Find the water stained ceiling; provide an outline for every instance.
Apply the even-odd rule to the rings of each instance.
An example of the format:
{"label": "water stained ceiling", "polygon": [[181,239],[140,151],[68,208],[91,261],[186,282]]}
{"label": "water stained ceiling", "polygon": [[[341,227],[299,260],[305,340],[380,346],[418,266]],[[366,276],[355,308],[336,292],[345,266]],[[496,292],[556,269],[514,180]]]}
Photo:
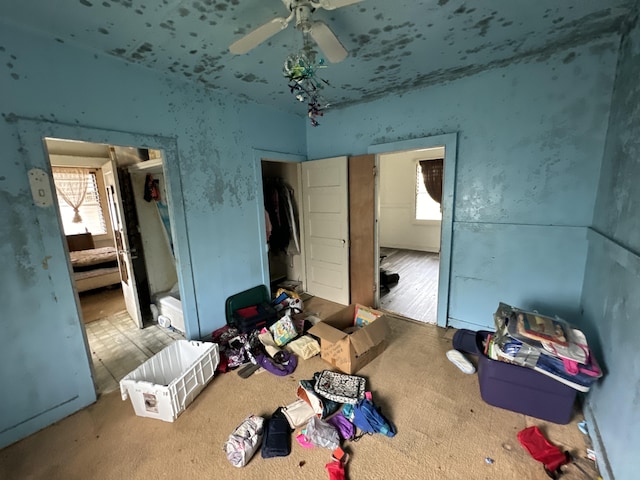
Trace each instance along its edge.
{"label": "water stained ceiling", "polygon": [[[490,68],[529,58],[543,57],[553,51],[579,44],[618,29],[631,10],[632,0],[545,0],[525,1],[503,0],[364,0],[359,3],[333,10],[317,9],[313,14],[313,20],[321,20],[330,26],[349,53],[341,63],[329,64],[319,74],[331,84],[323,89],[325,99],[338,107],[449,80]],[[244,55],[229,53],[229,45],[274,17],[286,17],[289,13],[283,0],[19,0],[0,4],[0,17],[7,21],[40,31],[61,43],[75,44],[196,83],[223,94],[231,94],[302,115],[307,109],[294,100],[282,71],[285,58],[302,47],[302,34],[291,25]]]}

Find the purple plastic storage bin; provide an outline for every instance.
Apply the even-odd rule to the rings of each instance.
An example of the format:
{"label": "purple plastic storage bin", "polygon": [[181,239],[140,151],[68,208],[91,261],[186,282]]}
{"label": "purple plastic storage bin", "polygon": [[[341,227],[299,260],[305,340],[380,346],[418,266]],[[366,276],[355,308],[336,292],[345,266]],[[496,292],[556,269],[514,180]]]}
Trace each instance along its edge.
{"label": "purple plastic storage bin", "polygon": [[[560,424],[566,424],[571,420],[576,394],[576,390],[547,376],[528,368],[490,359],[482,353],[482,343],[489,331],[474,332],[461,330],[454,335],[453,347],[478,356],[478,374],[481,397],[488,404],[519,413]],[[469,341],[472,334],[475,338],[475,351],[471,351],[474,345]]]}

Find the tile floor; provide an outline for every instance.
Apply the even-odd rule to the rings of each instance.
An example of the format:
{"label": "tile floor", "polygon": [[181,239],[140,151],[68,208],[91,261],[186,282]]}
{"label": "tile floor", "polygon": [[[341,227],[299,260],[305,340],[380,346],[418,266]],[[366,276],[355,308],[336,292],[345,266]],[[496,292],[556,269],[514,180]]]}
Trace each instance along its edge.
{"label": "tile floor", "polygon": [[119,389],[119,381],[145,361],[160,351],[175,340],[184,338],[182,334],[165,329],[155,324],[147,326],[143,329],[138,329],[126,311],[89,323],[85,325],[94,367],[96,384],[98,393],[106,393]]}

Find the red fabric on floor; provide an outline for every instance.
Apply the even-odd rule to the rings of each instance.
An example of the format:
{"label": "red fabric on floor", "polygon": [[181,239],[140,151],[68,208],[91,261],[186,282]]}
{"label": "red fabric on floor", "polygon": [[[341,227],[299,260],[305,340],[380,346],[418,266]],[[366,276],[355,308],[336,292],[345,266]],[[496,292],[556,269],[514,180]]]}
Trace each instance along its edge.
{"label": "red fabric on floor", "polygon": [[338,461],[333,461],[333,462],[326,464],[325,467],[329,474],[329,480],[345,480],[345,476],[344,467],[342,463]]}
{"label": "red fabric on floor", "polygon": [[561,449],[549,442],[537,426],[532,426],[520,431],[517,436],[519,441],[534,459],[540,461],[549,471],[554,472],[562,465],[568,461],[566,456]]}

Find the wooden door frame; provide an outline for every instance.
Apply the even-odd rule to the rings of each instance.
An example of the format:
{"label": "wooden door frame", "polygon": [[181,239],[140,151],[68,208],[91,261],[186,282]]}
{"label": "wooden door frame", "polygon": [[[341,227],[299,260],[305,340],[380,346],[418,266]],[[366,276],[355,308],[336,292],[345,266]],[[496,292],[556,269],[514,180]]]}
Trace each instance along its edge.
{"label": "wooden door frame", "polygon": [[[453,235],[453,214],[455,195],[457,148],[457,132],[395,142],[373,145],[368,148],[367,153],[376,154],[376,167],[379,172],[379,154],[444,146],[445,152],[442,205],[443,215],[441,226],[441,240],[438,291],[437,325],[444,328],[448,326],[451,259]],[[379,252],[379,175],[376,179],[375,210],[375,221],[376,227],[374,256],[373,260],[375,271],[379,271],[379,259],[375,253]],[[379,301],[379,292],[376,296],[376,305]]]}
{"label": "wooden door frame", "polygon": [[376,198],[376,169],[375,165],[376,155],[366,154],[367,155],[349,156],[348,161],[349,237],[350,253],[349,257],[350,271],[350,303],[356,303],[368,306],[374,306],[379,281],[379,277],[376,273],[376,266],[370,260],[376,256],[376,216],[375,212]]}

